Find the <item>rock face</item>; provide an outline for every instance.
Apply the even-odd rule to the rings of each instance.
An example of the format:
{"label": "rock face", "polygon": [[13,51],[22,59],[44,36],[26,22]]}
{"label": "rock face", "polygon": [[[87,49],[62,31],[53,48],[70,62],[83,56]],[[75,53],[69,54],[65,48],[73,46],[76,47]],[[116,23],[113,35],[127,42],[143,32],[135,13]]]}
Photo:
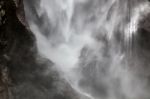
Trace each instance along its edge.
{"label": "rock face", "polygon": [[[21,13],[23,13],[23,9],[22,12],[19,12],[19,11],[15,5],[14,1],[10,0],[0,0],[0,99],[10,99],[11,92],[10,92],[11,78],[14,76],[9,76],[14,72],[9,69],[13,68],[13,67],[11,63],[13,61],[18,59],[16,58],[20,58],[19,53],[21,56],[21,53],[27,53],[28,55],[29,51],[27,49],[32,45],[34,45],[30,43],[32,42],[33,44],[33,40],[31,34],[25,27],[23,16],[23,14],[21,18]],[[19,8],[24,8],[22,7],[18,7]],[[16,54],[17,53],[19,54]],[[15,59],[12,59],[13,58]]]}

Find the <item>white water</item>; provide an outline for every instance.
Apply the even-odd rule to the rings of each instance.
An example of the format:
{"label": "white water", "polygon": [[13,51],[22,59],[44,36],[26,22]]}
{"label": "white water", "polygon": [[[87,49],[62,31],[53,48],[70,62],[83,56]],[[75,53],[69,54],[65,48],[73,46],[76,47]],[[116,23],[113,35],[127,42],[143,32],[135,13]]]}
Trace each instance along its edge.
{"label": "white water", "polygon": [[[148,13],[149,7],[148,3],[144,0],[42,0],[38,2],[38,5],[35,4],[36,18],[34,12],[30,11],[29,1],[25,0],[25,6],[26,16],[31,30],[34,34],[36,38],[38,51],[41,56],[46,58],[52,61],[55,65],[55,69],[59,72],[61,77],[65,79],[74,89],[78,93],[88,99],[147,99],[150,97],[146,91],[145,86],[145,82],[141,82],[129,69],[128,63],[126,60],[127,56],[125,52],[121,50],[122,46],[126,43],[131,43],[129,42],[133,35],[136,35],[138,27],[138,22],[142,19],[142,15]],[[116,39],[116,34],[123,37],[121,45]]]}

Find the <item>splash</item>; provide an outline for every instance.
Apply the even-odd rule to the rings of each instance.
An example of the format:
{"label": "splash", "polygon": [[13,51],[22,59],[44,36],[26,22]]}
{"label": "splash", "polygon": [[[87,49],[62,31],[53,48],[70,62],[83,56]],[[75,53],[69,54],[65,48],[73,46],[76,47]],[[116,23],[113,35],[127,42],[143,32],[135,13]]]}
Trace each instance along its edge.
{"label": "splash", "polygon": [[[141,98],[143,94],[144,86],[140,83],[132,87],[137,80],[133,73],[129,69],[128,63],[126,60],[127,57],[125,52],[122,48],[125,42],[127,42],[131,39],[133,35],[136,35],[138,28],[138,23],[142,18],[141,16],[146,13],[149,6],[146,1],[130,0],[39,0],[34,0],[32,1],[28,0],[24,0],[26,16],[30,27],[36,38],[38,51],[41,56],[51,60],[54,64],[55,69],[59,72],[61,77],[65,79],[72,87],[76,91],[81,95],[86,97],[86,99],[148,99],[146,98]],[[141,86],[138,89],[137,86]],[[147,94],[146,97],[150,97]],[[131,7],[131,2],[133,4]]]}

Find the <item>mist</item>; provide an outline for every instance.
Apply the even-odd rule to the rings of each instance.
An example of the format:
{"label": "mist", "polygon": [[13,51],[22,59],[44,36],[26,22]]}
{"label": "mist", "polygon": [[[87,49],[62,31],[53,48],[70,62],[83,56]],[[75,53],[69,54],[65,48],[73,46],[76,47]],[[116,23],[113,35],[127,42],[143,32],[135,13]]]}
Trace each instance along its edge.
{"label": "mist", "polygon": [[[67,83],[73,90],[67,94],[72,94],[72,91],[76,93],[78,98],[75,99],[150,99],[149,90],[150,92],[149,83],[149,75],[150,77],[148,59],[150,54],[148,55],[147,49],[141,46],[141,29],[141,22],[150,12],[150,5],[148,0],[31,0],[24,0],[26,19],[28,23],[30,29],[33,33],[36,39],[36,45],[38,53],[37,57],[42,57],[52,62],[52,64],[46,63],[46,66],[50,68],[45,71],[45,75],[50,75],[50,72],[53,71],[57,72],[59,77]],[[62,84],[62,88],[65,88]],[[59,85],[58,89],[61,89]],[[71,99],[74,99],[73,95]]]}

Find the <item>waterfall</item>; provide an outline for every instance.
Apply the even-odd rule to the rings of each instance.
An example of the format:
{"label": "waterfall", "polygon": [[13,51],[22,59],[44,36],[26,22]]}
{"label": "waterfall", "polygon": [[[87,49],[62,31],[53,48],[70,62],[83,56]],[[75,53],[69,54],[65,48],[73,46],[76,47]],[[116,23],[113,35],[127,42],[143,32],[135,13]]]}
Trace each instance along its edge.
{"label": "waterfall", "polygon": [[132,38],[137,35],[140,20],[142,20],[143,16],[149,13],[149,4],[147,0],[24,0],[26,18],[28,22],[29,27],[34,34],[36,38],[36,42],[39,55],[43,57],[48,59],[54,63],[53,69],[55,69],[59,74],[61,78],[65,79],[76,92],[80,95],[79,99],[97,99],[148,99],[150,98],[145,87],[148,84],[144,81],[141,81],[138,77],[130,68],[130,63],[127,61],[133,56],[128,53],[132,53]]}

